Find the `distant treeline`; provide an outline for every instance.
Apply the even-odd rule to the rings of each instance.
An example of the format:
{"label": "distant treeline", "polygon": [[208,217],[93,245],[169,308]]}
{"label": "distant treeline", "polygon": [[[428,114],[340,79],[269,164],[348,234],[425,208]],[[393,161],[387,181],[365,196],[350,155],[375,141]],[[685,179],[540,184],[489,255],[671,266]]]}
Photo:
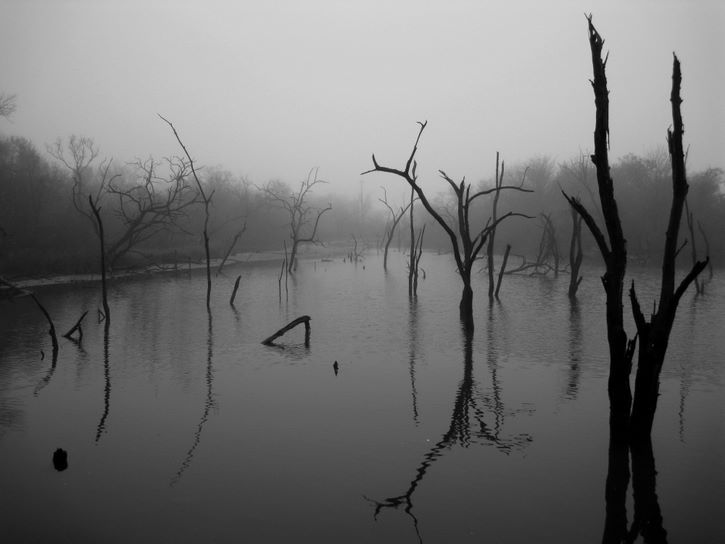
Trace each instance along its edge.
{"label": "distant treeline", "polygon": [[[205,213],[198,199],[188,164],[183,158],[145,159],[125,164],[102,160],[91,139],[76,138],[60,141],[41,153],[27,138],[0,136],[0,274],[11,277],[98,271],[98,239],[88,197],[101,207],[109,263],[116,269],[166,263],[199,261],[204,257],[200,237]],[[570,210],[560,191],[580,197],[592,210],[597,208],[596,182],[589,158],[584,156],[560,164],[548,158],[537,158],[508,169],[504,182],[534,189],[534,193],[502,192],[498,206],[499,214],[514,211],[530,215],[533,219],[515,218],[501,225],[496,236],[497,246],[512,245],[512,254],[536,258],[543,226],[542,214],[548,215],[555,228],[562,261],[568,252],[571,223]],[[207,194],[213,194],[209,229],[212,256],[221,258],[228,252],[280,251],[289,236],[290,215],[269,197],[269,187],[286,196],[295,192],[297,183],[249,181],[217,168],[202,168],[199,172]],[[665,236],[671,191],[668,156],[664,152],[642,157],[627,155],[611,171],[630,253],[634,261],[656,262]],[[308,203],[315,211],[332,203],[332,209],[321,218],[316,238],[326,243],[368,249],[380,248],[391,214],[380,202],[382,190],[363,183],[355,197],[325,194],[326,186],[317,186]],[[720,168],[690,173],[689,203],[698,254],[704,256],[707,244],[714,263],[722,263],[725,253],[725,176]],[[441,231],[418,204],[414,210],[417,226],[427,223],[424,247],[449,251],[449,243]],[[407,216],[399,223],[392,247],[409,247]],[[450,203],[447,184],[441,180],[440,194],[430,196],[443,211]],[[584,233],[585,253],[598,259],[592,240]],[[478,211],[482,225],[489,216],[489,203],[481,202]],[[391,190],[390,205],[396,209],[407,203],[394,201]],[[682,254],[688,255],[693,242],[689,238]],[[691,231],[684,225],[683,243]],[[483,180],[481,188],[494,184]]]}

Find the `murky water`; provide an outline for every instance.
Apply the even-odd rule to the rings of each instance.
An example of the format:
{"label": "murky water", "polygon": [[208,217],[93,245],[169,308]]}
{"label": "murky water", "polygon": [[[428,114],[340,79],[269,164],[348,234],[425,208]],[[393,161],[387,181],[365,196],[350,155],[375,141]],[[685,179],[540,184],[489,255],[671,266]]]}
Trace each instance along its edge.
{"label": "murky water", "polygon": [[[604,527],[608,448],[607,352],[603,324],[603,294],[596,269],[587,270],[578,306],[572,308],[566,296],[567,278],[505,277],[500,303],[489,308],[481,283],[475,300],[476,332],[472,343],[466,344],[456,319],[460,286],[450,257],[425,254],[417,303],[409,303],[402,255],[394,253],[386,276],[376,255],[362,263],[305,261],[279,297],[276,263],[230,269],[215,281],[211,317],[204,308],[204,275],[169,275],[113,282],[111,293],[112,318],[108,330],[97,319],[99,285],[49,287],[36,290],[62,334],[88,309],[80,344],[61,338],[58,362],[52,369],[46,322],[28,297],[0,304],[0,542],[600,542]],[[716,277],[705,297],[684,296],[663,373],[660,401],[653,434],[657,496],[669,542],[725,542],[725,281]],[[260,345],[261,340],[303,313],[311,316],[311,342],[306,348],[302,326],[280,339],[284,349]],[[69,467],[60,473],[51,464],[55,448],[67,450]],[[643,300],[654,279],[642,271],[634,273]],[[243,275],[235,309],[227,304],[237,272]],[[630,488],[627,505],[630,524],[635,510]]]}

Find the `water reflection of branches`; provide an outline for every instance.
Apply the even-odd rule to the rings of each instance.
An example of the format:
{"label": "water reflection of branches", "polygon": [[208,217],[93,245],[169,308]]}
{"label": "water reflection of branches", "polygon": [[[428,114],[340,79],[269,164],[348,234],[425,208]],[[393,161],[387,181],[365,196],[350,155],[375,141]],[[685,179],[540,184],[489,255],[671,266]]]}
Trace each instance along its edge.
{"label": "water reflection of branches", "polygon": [[[51,380],[56,369],[58,356],[58,351],[53,349],[51,357],[51,365],[47,373],[40,381],[35,387],[33,392],[34,396],[37,396],[41,390],[49,384]],[[44,353],[40,352],[43,354],[41,360],[44,358]]]}
{"label": "water reflection of branches", "polygon": [[103,340],[104,360],[104,409],[98,425],[95,440],[97,443],[106,429],[106,422],[109,414],[110,408],[111,382],[110,371],[109,348],[110,316],[107,316],[104,322],[104,336]]}
{"label": "water reflection of branches", "polygon": [[418,325],[417,316],[417,297],[411,297],[409,301],[409,371],[411,383],[412,406],[413,414],[413,419],[416,426],[419,424],[419,417],[417,403],[417,393],[415,379],[415,366],[417,355],[416,351],[417,343],[417,329]]}
{"label": "water reflection of branches", "polygon": [[570,298],[569,329],[569,364],[567,385],[564,397],[570,400],[574,400],[577,398],[581,369],[580,371],[582,336],[582,329],[580,309],[576,298]]}
{"label": "water reflection of branches", "polygon": [[181,465],[175,475],[170,485],[175,485],[181,478],[183,474],[190,466],[196,451],[200,443],[203,430],[205,425],[209,418],[211,411],[215,406],[213,394],[213,378],[214,378],[212,361],[213,355],[213,345],[212,316],[209,310],[208,316],[207,355],[206,373],[205,375],[206,393],[203,412],[196,429],[193,442],[186,455]]}
{"label": "water reflection of branches", "polygon": [[[604,533],[602,543],[609,544],[634,543],[640,534],[646,544],[666,544],[667,536],[656,491],[656,470],[651,440],[649,436],[642,439],[636,439],[631,442],[610,438],[608,471],[605,490],[606,512]],[[630,477],[630,454],[632,467],[632,482],[634,505],[634,519],[628,529],[626,498]]]}
{"label": "water reflection of branches", "polygon": [[[442,437],[424,456],[423,460],[416,470],[415,476],[404,493],[379,501],[365,497],[375,505],[374,518],[378,516],[383,509],[397,509],[403,506],[406,514],[411,517],[419,541],[422,542],[418,520],[413,512],[412,497],[433,463],[442,457],[444,453],[456,444],[466,448],[473,444],[491,445],[505,454],[522,449],[530,443],[531,437],[527,434],[520,434],[507,438],[501,438],[504,411],[499,385],[494,372],[492,376],[494,393],[491,398],[482,397],[473,375],[473,332],[464,328],[464,368],[463,377],[458,387],[449,427]],[[486,412],[478,402],[494,412],[496,418],[492,429],[485,420]]]}

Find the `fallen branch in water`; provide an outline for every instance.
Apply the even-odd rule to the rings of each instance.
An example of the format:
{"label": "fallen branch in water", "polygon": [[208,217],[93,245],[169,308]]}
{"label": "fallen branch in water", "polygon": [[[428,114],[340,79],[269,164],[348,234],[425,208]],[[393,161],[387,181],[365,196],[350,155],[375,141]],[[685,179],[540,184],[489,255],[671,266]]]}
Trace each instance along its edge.
{"label": "fallen branch in water", "polygon": [[73,335],[77,330],[78,334],[78,341],[82,340],[83,334],[82,328],[81,326],[82,322],[86,315],[87,315],[88,311],[85,311],[71,329],[62,336],[71,340]]}
{"label": "fallen branch in water", "polygon": [[310,316],[304,315],[297,318],[260,343],[267,345],[272,345],[275,340],[293,328],[303,323],[305,326],[305,345],[308,346],[310,338]]}

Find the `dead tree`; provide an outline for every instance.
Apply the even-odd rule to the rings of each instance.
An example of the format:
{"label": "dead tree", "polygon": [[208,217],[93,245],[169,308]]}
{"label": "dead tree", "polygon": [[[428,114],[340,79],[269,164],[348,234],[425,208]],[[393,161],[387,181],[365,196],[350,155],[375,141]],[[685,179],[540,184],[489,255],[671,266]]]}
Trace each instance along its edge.
{"label": "dead tree", "polygon": [[[687,199],[685,201],[685,216],[689,233],[689,242],[691,254],[691,261],[693,266],[697,264],[698,258],[697,244],[694,226],[694,217],[693,212],[689,209],[689,205]],[[705,281],[698,277],[693,280],[697,295],[704,295]],[[698,223],[698,225],[702,234],[702,227]]]}
{"label": "dead tree", "polygon": [[[606,315],[610,362],[608,389],[610,402],[610,429],[614,440],[636,436],[649,436],[654,416],[659,386],[659,375],[678,303],[688,286],[707,265],[708,260],[698,262],[675,289],[675,261],[678,251],[678,232],[687,189],[682,141],[682,120],[680,112],[680,67],[678,59],[674,57],[671,99],[674,129],[667,132],[672,165],[673,195],[662,266],[662,282],[659,302],[648,323],[641,311],[633,285],[629,292],[638,334],[630,340],[623,326],[623,304],[624,282],[627,260],[626,244],[615,198],[608,157],[609,115],[609,94],[606,77],[606,59],[602,58],[603,41],[588,15],[589,39],[592,57],[596,116],[594,137],[595,151],[592,160],[596,168],[600,201],[606,228],[606,236],[593,217],[578,198],[563,194],[590,230],[604,259],[606,270],[602,278],[606,296]],[[637,337],[640,341],[638,364],[633,407],[630,376]]]}
{"label": "dead tree", "polygon": [[413,243],[411,247],[411,254],[410,265],[411,269],[409,281],[409,296],[416,297],[420,270],[420,261],[423,253],[422,246],[426,225],[424,224],[422,228],[418,232],[417,236],[413,239]]}
{"label": "dead tree", "polygon": [[[487,253],[487,264],[489,285],[488,290],[489,302],[498,297],[498,295],[509,252],[510,252],[510,245],[508,245],[500,273],[494,291],[494,276],[495,272],[494,257],[496,226],[491,231],[488,238]],[[503,186],[503,180],[505,169],[505,165],[504,161],[499,162],[499,154],[497,151],[496,156],[496,167],[494,183],[495,191],[492,204],[491,221],[496,224],[498,217],[498,204],[500,196],[500,190]],[[528,167],[524,171],[521,183],[521,187],[524,184]]]}
{"label": "dead tree", "polygon": [[226,251],[219,266],[217,270],[217,276],[220,274],[225,264],[232,252],[237,243],[246,230],[247,226],[246,220],[239,231],[237,231]]}
{"label": "dead tree", "polygon": [[703,261],[695,260],[689,273],[676,285],[676,259],[679,252],[679,229],[689,187],[686,179],[685,156],[683,145],[684,128],[681,113],[681,72],[679,59],[673,54],[672,88],[670,98],[672,109],[673,126],[668,131],[667,137],[672,169],[672,184],[673,194],[663,256],[660,295],[648,322],[640,308],[633,281],[630,291],[630,295],[639,341],[638,362],[631,424],[635,435],[649,436],[653,423],[659,392],[659,377],[679,301],[688,287],[708,265],[709,256]]}
{"label": "dead tree", "polygon": [[100,264],[102,291],[102,299],[104,318],[108,322],[110,319],[110,309],[108,304],[107,295],[106,261],[105,240],[104,228],[102,219],[100,215],[100,208],[90,194],[88,197],[89,204],[96,222],[96,231],[98,235],[100,246]]}
{"label": "dead tree", "polygon": [[[99,149],[91,138],[83,136],[71,135],[66,145],[59,137],[52,146],[47,147],[48,153],[61,163],[69,172],[71,176],[71,198],[75,209],[89,220],[97,234],[97,223],[92,212],[86,208],[86,203],[90,197],[97,205],[101,200],[106,187],[105,175],[99,182],[93,180],[93,164],[99,153]],[[106,159],[101,162],[99,170],[108,173],[111,161]]]}
{"label": "dead tree", "polygon": [[206,263],[207,286],[206,295],[206,306],[208,311],[210,311],[210,296],[212,283],[211,276],[210,249],[208,227],[209,225],[210,213],[209,209],[213,195],[213,191],[207,195],[200,181],[195,168],[193,160],[172,123],[161,115],[159,117],[168,124],[187,158],[189,166],[197,187],[198,193],[202,200],[204,207],[204,212],[203,239],[205,251]]}
{"label": "dead tree", "polygon": [[96,207],[110,199],[115,202],[114,214],[120,226],[119,234],[110,238],[106,251],[106,262],[111,271],[121,258],[158,233],[171,227],[186,213],[186,208],[196,203],[196,197],[188,183],[189,165],[184,159],[174,157],[165,159],[167,175],[159,175],[161,163],[151,158],[135,161],[132,165],[138,176],[138,181],[130,183],[122,181],[119,173],[111,173],[111,159],[101,161],[95,173],[93,164],[100,153],[92,139],[72,135],[64,147],[62,140],[57,140],[53,146],[48,148],[48,152],[69,170],[72,179],[71,194],[73,204],[77,211],[90,220],[94,230],[98,236],[98,224],[94,213],[87,208],[86,203],[90,197]]}
{"label": "dead tree", "polygon": [[373,153],[372,158],[374,168],[362,173],[382,172],[396,175],[404,179],[414,191],[427,211],[445,231],[450,240],[454,257],[463,285],[463,289],[459,309],[461,321],[466,329],[473,330],[473,293],[471,282],[473,266],[491,231],[506,218],[513,216],[525,216],[519,213],[509,212],[494,221],[489,220],[482,228],[472,231],[470,223],[470,205],[478,198],[505,189],[513,189],[528,192],[528,190],[513,186],[505,186],[479,191],[471,194],[471,184],[466,184],[465,177],[458,185],[444,171],[438,172],[451,187],[456,197],[457,209],[457,225],[451,226],[433,207],[417,182],[417,163],[415,156],[421,136],[428,122],[419,122],[420,129],[411,153],[403,170],[379,165]]}
{"label": "dead tree", "polygon": [[289,217],[290,240],[292,244],[290,258],[287,264],[288,272],[292,273],[296,269],[298,248],[303,243],[320,244],[316,234],[320,219],[324,213],[332,209],[332,204],[319,211],[307,202],[307,198],[315,185],[327,182],[317,177],[318,169],[314,168],[309,171],[306,179],[301,182],[299,189],[288,196],[283,188],[277,187],[271,182],[261,189],[265,195],[279,207],[285,210]]}
{"label": "dead tree", "polygon": [[392,241],[398,224],[407,211],[412,206],[413,201],[409,202],[405,207],[401,206],[398,211],[395,211],[392,206],[388,202],[387,197],[387,193],[384,187],[380,187],[383,189],[384,195],[383,199],[379,199],[380,202],[384,204],[390,213],[391,217],[390,224],[385,233],[384,258],[383,265],[385,272],[387,269],[387,259],[390,245]]}
{"label": "dead tree", "polygon": [[409,217],[410,241],[409,263],[408,266],[408,293],[409,297],[417,296],[417,290],[413,287],[417,288],[416,273],[416,255],[417,249],[414,219],[414,207],[415,193],[413,188],[411,188],[410,196]]}
{"label": "dead tree", "polygon": [[117,199],[117,208],[115,213],[121,225],[121,232],[109,245],[107,252],[107,261],[112,270],[119,259],[160,232],[172,228],[179,218],[186,216],[187,208],[198,203],[197,196],[188,182],[190,163],[178,156],[165,159],[167,173],[163,175],[159,172],[160,162],[150,158],[144,161],[138,160],[133,164],[139,175],[139,182],[130,185],[120,184],[113,179],[108,184],[106,192],[109,196]]}
{"label": "dead tree", "polygon": [[570,241],[569,253],[570,275],[570,279],[568,291],[568,295],[571,299],[575,298],[582,279],[580,275],[580,270],[583,258],[581,238],[582,224],[582,217],[578,214],[574,208],[571,208],[572,230]]}
{"label": "dead tree", "polygon": [[553,260],[553,264],[552,268],[554,272],[554,276],[558,278],[559,268],[559,253],[558,242],[554,225],[550,214],[542,214],[541,215],[543,222],[544,233],[543,231],[542,241],[544,245],[544,258],[542,262],[548,260],[549,256]]}

